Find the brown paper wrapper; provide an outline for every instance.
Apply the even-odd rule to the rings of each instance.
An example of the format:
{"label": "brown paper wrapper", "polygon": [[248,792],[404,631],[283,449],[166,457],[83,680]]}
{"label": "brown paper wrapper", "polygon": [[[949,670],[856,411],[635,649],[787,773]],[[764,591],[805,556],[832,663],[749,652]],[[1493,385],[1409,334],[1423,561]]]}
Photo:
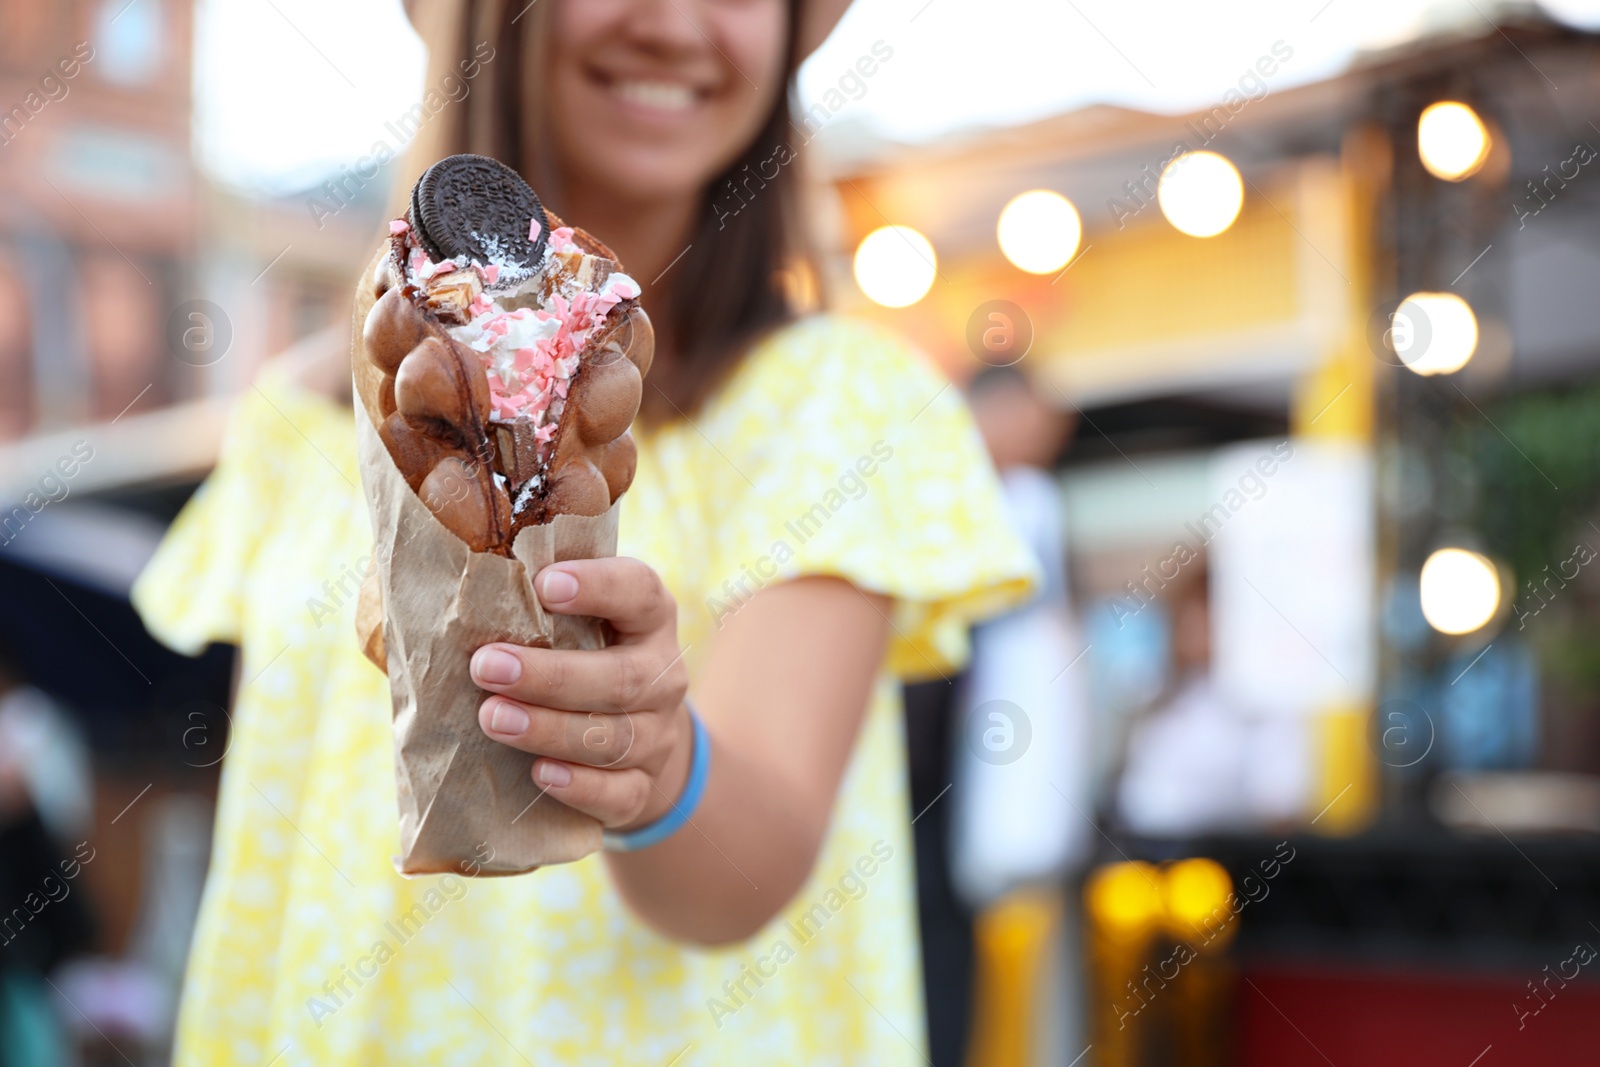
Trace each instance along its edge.
{"label": "brown paper wrapper", "polygon": [[557,561],[615,555],[618,508],[596,517],[560,515],[547,525],[522,529],[512,546],[514,558],[475,552],[441,525],[403,478],[360,403],[355,404],[363,481],[371,515],[376,566],[385,612],[384,636],[392,697],[401,851],[394,861],[402,875],[445,873],[496,875],[526,873],[542,865],[574,861],[601,848],[601,824],[543,793],[531,778],[532,756],[489,739],[478,726],[478,709],[486,695],[468,675],[471,654],[492,640],[559,649],[597,649],[606,645],[605,623],[595,619],[546,613],[531,583],[540,568]]}

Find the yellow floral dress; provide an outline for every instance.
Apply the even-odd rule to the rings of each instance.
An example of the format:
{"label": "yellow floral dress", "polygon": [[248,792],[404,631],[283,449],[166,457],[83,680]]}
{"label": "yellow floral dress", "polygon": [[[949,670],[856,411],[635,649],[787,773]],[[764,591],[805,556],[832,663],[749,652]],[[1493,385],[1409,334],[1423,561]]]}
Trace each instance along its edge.
{"label": "yellow floral dress", "polygon": [[350,412],[267,373],[238,405],[216,470],[179,517],[133,593],[148,628],[170,646],[193,654],[213,640],[241,646],[241,682],[222,779],[213,858],[189,965],[178,1036],[179,1067],[437,1064],[804,1064],[922,1064],[925,1040],[897,677],[948,672],[965,656],[965,626],[1027,594],[1036,565],[1001,523],[997,486],[957,392],[891,335],[850,319],[821,315],[790,326],[759,346],[696,418],[641,435],[639,472],[622,508],[620,551],[654,565],[677,598],[691,680],[704,661],[718,624],[763,586],[803,574],[837,575],[893,598],[893,636],[817,865],[799,896],[757,936],[738,946],[710,951],[661,938],[628,913],[596,857],[512,879],[400,878],[391,864],[398,837],[386,679],[360,656],[353,634],[353,607],[370,546]]}

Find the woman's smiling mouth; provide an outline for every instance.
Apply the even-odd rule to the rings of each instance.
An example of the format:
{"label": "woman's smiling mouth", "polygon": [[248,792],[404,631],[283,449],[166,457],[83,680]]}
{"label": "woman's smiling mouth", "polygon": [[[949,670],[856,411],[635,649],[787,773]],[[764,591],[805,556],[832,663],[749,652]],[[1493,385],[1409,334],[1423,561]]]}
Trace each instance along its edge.
{"label": "woman's smiling mouth", "polygon": [[690,112],[702,99],[704,94],[693,87],[682,82],[653,79],[625,78],[606,78],[602,76],[601,80],[609,92],[624,103],[659,112],[678,114]]}

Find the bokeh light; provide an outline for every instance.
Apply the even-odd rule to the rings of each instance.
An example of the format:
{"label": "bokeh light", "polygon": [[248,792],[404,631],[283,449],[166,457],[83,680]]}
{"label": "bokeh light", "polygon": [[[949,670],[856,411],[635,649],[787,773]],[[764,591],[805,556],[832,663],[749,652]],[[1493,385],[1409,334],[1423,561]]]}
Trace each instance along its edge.
{"label": "bokeh light", "polygon": [[1394,314],[1392,340],[1394,351],[1411,371],[1424,376],[1453,373],[1466,365],[1477,349],[1479,330],[1475,314],[1464,299],[1454,293],[1436,292],[1418,292],[1406,297]]}
{"label": "bokeh light", "polygon": [[999,244],[1007,259],[1021,270],[1036,274],[1054,273],[1067,265],[1077,251],[1082,235],[1082,223],[1079,213],[1070,200],[1053,190],[1037,189],[1017,195],[1005,206],[1000,215],[997,230]]}
{"label": "bokeh light", "polygon": [[916,303],[929,291],[937,272],[935,252],[930,242],[914,228],[896,225],[882,227],[868,234],[859,245],[854,258],[854,273],[858,286],[868,298],[881,305],[893,308],[905,307]]}
{"label": "bokeh light", "polygon": [[1243,183],[1238,169],[1225,157],[1209,151],[1188,152],[1171,161],[1162,172],[1158,187],[1158,201],[1164,215],[1173,226],[1185,234],[1197,237],[1210,237],[1221,233],[1230,227],[1239,214],[1243,201]]}
{"label": "bokeh light", "polygon": [[1431,554],[1422,567],[1420,577],[1420,595],[1423,614],[1433,628],[1445,634],[1462,635],[1478,630],[1493,618],[1499,608],[1501,589],[1498,573],[1493,562],[1480,554],[1460,548],[1442,548]]}
{"label": "bokeh light", "polygon": [[1085,889],[1086,907],[1097,928],[1116,940],[1135,940],[1154,930],[1160,922],[1163,914],[1163,901],[1159,886],[1160,872],[1148,863],[1136,861],[1108,865],[1094,872]]}
{"label": "bokeh light", "polygon": [[1231,931],[1233,914],[1228,905],[1232,890],[1232,882],[1227,870],[1214,860],[1205,857],[1180,860],[1166,869],[1163,885],[1165,904],[1170,932],[1175,936],[1201,943],[1224,935],[1224,931]]}
{"label": "bokeh light", "polygon": [[1422,112],[1418,124],[1418,142],[1419,154],[1426,169],[1436,177],[1450,181],[1462,181],[1474,174],[1481,168],[1490,151],[1490,136],[1484,124],[1473,109],[1459,102],[1445,101],[1432,104]]}

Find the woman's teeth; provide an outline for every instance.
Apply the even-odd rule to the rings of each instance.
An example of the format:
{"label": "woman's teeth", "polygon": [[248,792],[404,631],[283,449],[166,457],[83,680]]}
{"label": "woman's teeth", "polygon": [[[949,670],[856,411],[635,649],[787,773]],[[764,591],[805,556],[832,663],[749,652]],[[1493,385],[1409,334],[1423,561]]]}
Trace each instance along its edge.
{"label": "woman's teeth", "polygon": [[668,111],[686,111],[693,107],[696,97],[694,90],[680,83],[637,81],[621,81],[614,83],[613,91],[625,100],[645,106]]}

